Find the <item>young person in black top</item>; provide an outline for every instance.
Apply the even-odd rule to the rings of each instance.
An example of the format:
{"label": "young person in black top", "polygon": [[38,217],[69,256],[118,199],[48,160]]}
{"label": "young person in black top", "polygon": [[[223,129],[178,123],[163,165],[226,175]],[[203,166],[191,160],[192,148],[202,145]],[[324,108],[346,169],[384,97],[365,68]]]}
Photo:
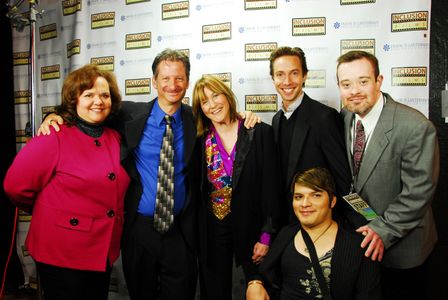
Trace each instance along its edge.
{"label": "young person in black top", "polygon": [[[285,227],[278,235],[260,267],[260,271],[263,276],[263,280],[250,282],[246,295],[248,300],[263,299],[322,299],[322,286],[316,278],[317,273],[312,266],[309,249],[315,248],[326,287],[333,300],[368,299],[381,299],[379,264],[364,256],[364,250],[359,246],[363,237],[347,231],[332,219],[332,211],[336,203],[335,184],[328,170],[321,168],[312,168],[296,175],[293,180],[291,189],[293,194],[292,206],[299,223]],[[304,231],[311,238],[310,248],[303,239]]]}

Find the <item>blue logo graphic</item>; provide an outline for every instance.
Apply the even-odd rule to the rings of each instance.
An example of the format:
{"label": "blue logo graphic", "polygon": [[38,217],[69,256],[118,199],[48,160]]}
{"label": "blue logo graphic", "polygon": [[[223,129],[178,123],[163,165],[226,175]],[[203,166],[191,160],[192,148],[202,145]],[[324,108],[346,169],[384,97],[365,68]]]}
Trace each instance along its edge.
{"label": "blue logo graphic", "polygon": [[238,83],[240,84],[244,84],[245,82],[244,78],[240,77],[242,78],[239,78]]}
{"label": "blue logo graphic", "polygon": [[91,48],[91,44],[89,42],[87,45],[87,49],[90,49]]}
{"label": "blue logo graphic", "polygon": [[196,59],[200,60],[202,56],[199,52],[197,55],[196,53]]}
{"label": "blue logo graphic", "polygon": [[120,19],[122,20],[120,21],[125,21],[126,20],[126,16],[122,15]]}
{"label": "blue logo graphic", "polygon": [[199,11],[203,8],[202,7],[200,4],[196,6],[196,10]]}
{"label": "blue logo graphic", "polygon": [[244,33],[245,29],[244,27],[240,27],[239,30],[239,31],[241,34]]}
{"label": "blue logo graphic", "polygon": [[163,38],[161,37],[163,36],[158,36],[157,39],[158,42],[161,42]]}
{"label": "blue logo graphic", "polygon": [[341,27],[341,23],[339,22],[335,22],[333,26],[334,26],[335,29],[339,29]]}
{"label": "blue logo graphic", "polygon": [[385,51],[390,51],[391,48],[389,44],[384,44],[383,49]]}
{"label": "blue logo graphic", "polygon": [[122,67],[125,63],[125,61],[124,60],[120,60],[120,64]]}

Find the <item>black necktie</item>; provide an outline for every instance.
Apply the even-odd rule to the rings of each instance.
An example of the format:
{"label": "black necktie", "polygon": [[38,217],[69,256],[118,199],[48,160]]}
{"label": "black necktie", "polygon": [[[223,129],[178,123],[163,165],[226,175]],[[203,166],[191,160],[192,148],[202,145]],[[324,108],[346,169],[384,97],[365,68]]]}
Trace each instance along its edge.
{"label": "black necktie", "polygon": [[171,117],[165,114],[166,128],[160,152],[160,162],[158,170],[157,190],[156,201],[156,207],[154,215],[154,226],[157,231],[161,233],[167,232],[174,220],[173,210],[174,204],[174,148],[173,133],[171,125]]}

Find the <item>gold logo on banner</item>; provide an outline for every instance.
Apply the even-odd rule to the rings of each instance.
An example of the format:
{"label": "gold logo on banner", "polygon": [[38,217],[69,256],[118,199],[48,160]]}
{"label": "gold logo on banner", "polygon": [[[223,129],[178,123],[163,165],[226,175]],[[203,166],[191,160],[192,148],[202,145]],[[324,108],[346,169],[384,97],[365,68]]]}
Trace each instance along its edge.
{"label": "gold logo on banner", "polygon": [[[22,244],[21,248],[23,257],[25,257],[29,256],[29,252],[24,244],[23,246]],[[27,222],[31,221],[31,217],[30,215],[30,219],[29,221],[25,221]],[[19,216],[19,221],[23,222],[22,219],[21,221]]]}
{"label": "gold logo on banner", "polygon": [[98,29],[108,27],[114,27],[115,25],[115,12],[102,12],[104,13],[100,13],[91,15],[91,29]]}
{"label": "gold logo on banner", "polygon": [[93,64],[96,64],[101,70],[110,71],[114,71],[114,56],[106,56],[104,57],[92,57],[90,62]]}
{"label": "gold logo on banner", "polygon": [[427,67],[398,67],[391,69],[392,73],[392,86],[427,86]]}
{"label": "gold logo on banner", "polygon": [[206,74],[212,76],[213,76],[218,78],[231,89],[232,87],[231,85],[232,73],[228,72],[229,73],[218,73]]}
{"label": "gold logo on banner", "polygon": [[183,2],[179,2],[162,4],[162,20],[166,20],[182,18],[189,17],[189,1],[181,1]]}
{"label": "gold logo on banner", "polygon": [[245,0],[244,2],[245,6],[245,10],[250,10],[269,9],[276,9],[277,7],[277,1],[275,0]]}
{"label": "gold logo on banner", "polygon": [[73,14],[77,12],[77,11],[81,11],[82,7],[82,1],[80,0],[64,0],[66,1],[62,1],[62,7],[63,15],[65,16]]}
{"label": "gold logo on banner", "polygon": [[[30,222],[32,217],[30,214],[20,209],[19,208],[18,214],[18,218],[19,222]],[[26,250],[26,246],[24,244],[21,248]]]}
{"label": "gold logo on banner", "polygon": [[14,91],[14,103],[17,104],[26,104],[31,102],[31,91],[29,90],[21,90],[17,91]]}
{"label": "gold logo on banner", "polygon": [[341,55],[342,55],[350,51],[357,50],[365,51],[375,55],[375,39],[346,39],[340,41],[340,45]]}
{"label": "gold logo on banner", "polygon": [[310,88],[325,88],[326,86],[326,71],[324,70],[309,70],[307,76],[306,82],[305,83],[305,87]]}
{"label": "gold logo on banner", "polygon": [[80,54],[81,52],[81,41],[80,39],[76,39],[66,45],[67,51],[67,58],[69,58],[74,55],[76,54]]}
{"label": "gold logo on banner", "polygon": [[300,36],[321,35],[326,35],[326,17],[317,17],[315,18],[292,18],[292,36]]}
{"label": "gold logo on banner", "polygon": [[428,30],[429,19],[428,16],[428,11],[414,11],[416,12],[399,13],[391,15],[391,31],[394,32],[409,31]]}
{"label": "gold logo on banner", "polygon": [[245,98],[245,110],[247,111],[260,112],[275,112],[278,110],[277,105],[278,99],[277,101],[278,96],[275,94],[260,94],[258,95],[246,95]]}
{"label": "gold logo on banner", "polygon": [[60,66],[58,63],[57,65],[53,65],[41,67],[41,79],[42,81],[49,80],[57,79],[61,78],[60,70]]}
{"label": "gold logo on banner", "polygon": [[205,42],[216,41],[227,40],[231,39],[231,22],[227,22],[227,23],[216,24],[204,25],[202,27],[202,41]]}
{"label": "gold logo on banner", "polygon": [[57,37],[57,32],[56,23],[54,23],[47,25],[39,27],[40,39],[42,41],[55,38]]}
{"label": "gold logo on banner", "polygon": [[276,42],[272,42],[268,43],[257,43],[245,44],[245,61],[260,61],[269,60],[270,55],[273,50],[277,49],[277,47],[278,47]]}
{"label": "gold logo on banner", "polygon": [[127,5],[131,4],[135,4],[145,2],[149,2],[152,0],[126,0],[125,4]]}
{"label": "gold logo on banner", "polygon": [[376,3],[376,0],[341,0],[340,3],[342,5],[352,5],[363,4]]}
{"label": "gold logo on banner", "polygon": [[[16,142],[17,144],[26,143],[27,138],[25,132],[25,130],[16,130]],[[19,220],[20,222],[20,217]]]}
{"label": "gold logo on banner", "polygon": [[13,55],[13,66],[25,65],[30,64],[30,53],[28,52],[14,52]]}
{"label": "gold logo on banner", "polygon": [[56,112],[56,107],[58,106],[43,106],[41,109],[42,115],[42,119],[44,119],[44,117],[46,114]]}
{"label": "gold logo on banner", "polygon": [[126,34],[125,47],[126,50],[137,49],[146,48],[150,48],[151,46],[151,32],[145,32],[141,33],[131,34]]}
{"label": "gold logo on banner", "polygon": [[150,94],[151,92],[151,79],[149,78],[143,78],[139,79],[126,79],[125,82],[125,94],[128,95],[135,95]]}

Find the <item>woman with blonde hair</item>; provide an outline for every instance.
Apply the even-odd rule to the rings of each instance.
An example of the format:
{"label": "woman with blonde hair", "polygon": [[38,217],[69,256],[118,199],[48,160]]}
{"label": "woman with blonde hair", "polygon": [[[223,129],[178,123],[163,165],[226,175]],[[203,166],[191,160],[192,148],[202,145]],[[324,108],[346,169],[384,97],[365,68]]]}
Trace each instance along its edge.
{"label": "woman with blonde hair", "polygon": [[272,128],[268,124],[260,123],[250,130],[244,127],[237,113],[237,104],[234,94],[226,84],[216,77],[204,76],[196,82],[193,94],[193,111],[196,121],[198,136],[197,153],[201,161],[200,178],[201,199],[199,213],[201,299],[232,299],[232,269],[234,257],[237,266],[241,264],[248,286],[261,279],[257,267],[269,250],[271,236],[275,233],[275,219],[278,213],[279,180],[276,154]]}

